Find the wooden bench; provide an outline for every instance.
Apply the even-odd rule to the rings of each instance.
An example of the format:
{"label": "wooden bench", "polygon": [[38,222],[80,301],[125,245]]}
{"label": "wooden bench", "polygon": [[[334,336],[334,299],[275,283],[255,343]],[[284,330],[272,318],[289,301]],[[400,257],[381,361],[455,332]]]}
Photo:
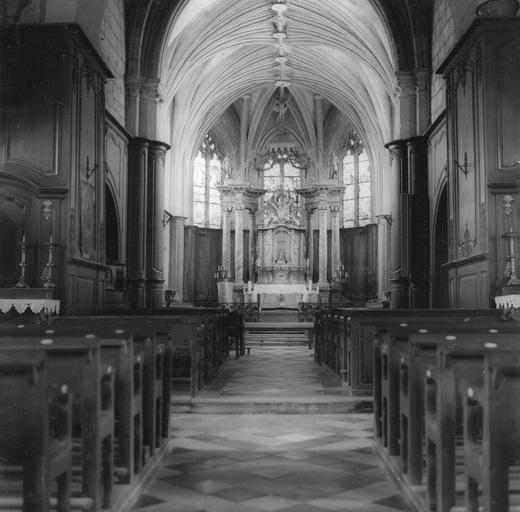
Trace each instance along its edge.
{"label": "wooden bench", "polygon": [[[134,436],[141,420],[142,424],[142,444],[137,441],[130,431],[125,439],[126,447],[130,451],[129,441],[136,442],[130,452],[133,456],[134,462],[133,474],[145,463],[144,457],[153,455],[168,435],[169,424],[171,389],[172,345],[169,336],[162,336],[157,334],[158,329],[152,325],[147,319],[143,321],[140,317],[121,317],[93,316],[91,317],[59,317],[54,320],[53,328],[57,333],[62,329],[78,328],[87,329],[102,336],[117,336],[115,333],[133,343],[133,354],[132,359],[141,354],[142,360],[142,381],[141,404],[142,416],[134,416]],[[127,460],[124,467],[132,466],[132,462]],[[139,444],[146,449],[140,451]]]}
{"label": "wooden bench", "polygon": [[[497,310],[417,309],[410,310],[394,309],[338,308],[331,313],[332,319],[321,330],[321,339],[316,339],[316,344],[325,343],[329,348],[318,348],[318,350],[332,351],[339,360],[339,375],[349,391],[354,395],[366,395],[372,393],[373,381],[373,338],[376,324],[381,321],[390,320],[405,322],[413,318],[446,318],[452,316],[472,315],[472,317],[481,316],[492,318],[500,318],[501,312]],[[336,341],[324,331],[341,329],[344,337],[338,341],[335,349],[329,347]],[[340,325],[344,321],[345,325],[342,329]],[[323,312],[318,317],[324,316]]]}
{"label": "wooden bench", "polygon": [[462,402],[460,394],[460,386],[463,381],[472,385],[481,385],[483,380],[484,360],[485,354],[499,350],[517,350],[520,355],[519,332],[513,333],[461,333],[446,336],[437,349],[437,360],[435,365],[425,364],[425,403],[424,407],[425,429],[427,495],[427,503],[430,509],[436,509],[442,512],[449,512],[456,505],[457,445],[457,437],[462,438]]}
{"label": "wooden bench", "polygon": [[463,381],[461,388],[464,399],[464,443],[465,511],[470,512],[478,512],[480,507],[489,512],[508,511],[514,503],[519,510],[518,484],[516,487],[515,504],[513,501],[512,474],[520,464],[520,355],[517,350],[515,353],[486,353],[484,364],[484,376],[482,385],[475,386]]}
{"label": "wooden bench", "polygon": [[145,356],[144,351],[135,345],[133,337],[129,331],[110,325],[104,325],[99,322],[86,326],[84,319],[77,321],[69,316],[66,322],[56,321],[52,328],[45,331],[49,334],[80,336],[86,329],[99,339],[100,357],[103,364],[110,366],[114,369],[115,381],[115,395],[114,399],[115,407],[115,471],[118,477],[118,483],[131,483],[134,476],[140,473],[143,463],[143,388]]}
{"label": "wooden bench", "polygon": [[[423,336],[428,333],[444,334],[462,332],[487,333],[489,329],[505,332],[520,332],[518,325],[510,322],[488,322],[483,316],[471,317],[459,317],[454,316],[435,319],[412,320],[395,325],[391,322],[379,323],[374,340],[374,415],[376,440],[388,449],[389,455],[401,455],[401,471],[407,475],[414,486],[422,482],[422,432],[423,376],[422,367],[429,352],[434,356],[437,345],[441,338]],[[411,344],[409,336],[415,336]]]}
{"label": "wooden bench", "polygon": [[[40,327],[35,328],[22,328],[7,334],[3,332],[0,336],[0,350],[7,348],[15,348],[20,351],[32,351],[36,348],[45,349],[47,360],[48,389],[53,386],[66,384],[73,395],[72,433],[74,438],[73,447],[73,467],[72,480],[80,485],[79,495],[92,499],[92,509],[96,511],[111,506],[113,479],[114,402],[114,371],[110,366],[101,364],[97,338],[91,334],[79,337],[43,333]],[[73,496],[77,495],[73,486]]]}
{"label": "wooden bench", "polygon": [[[0,497],[0,507],[27,512],[45,512],[52,508],[65,512],[71,510],[71,477],[72,455],[71,419],[71,396],[66,385],[54,386],[52,390],[47,390],[48,371],[45,351],[36,349],[21,352],[16,349],[2,349],[0,356],[0,472],[3,476]],[[73,504],[89,508],[91,501]],[[50,492],[56,487],[56,495]]]}
{"label": "wooden bench", "polygon": [[[485,331],[491,327],[502,330],[507,329],[515,331],[519,328],[511,322],[499,321],[494,315],[489,318],[483,315],[475,316],[469,316],[465,313],[459,316],[454,313],[450,315],[435,317],[413,317],[404,321],[400,317],[382,320],[373,325],[374,331],[373,343],[374,347],[374,385],[373,389],[375,428],[376,439],[382,439],[384,447],[388,446],[390,455],[399,455],[400,447],[406,449],[400,441],[400,421],[407,421],[407,415],[403,418],[399,415],[401,396],[406,407],[420,407],[420,398],[416,394],[412,394],[409,402],[407,394],[399,390],[418,389],[415,372],[410,373],[405,382],[401,383],[404,378],[401,373],[407,372],[410,365],[408,361],[411,356],[408,345],[408,338],[410,334],[433,332],[440,333],[465,330],[480,332]],[[415,359],[415,370],[420,364],[420,360]],[[425,345],[420,349],[434,348]],[[405,457],[403,463],[406,469],[407,462]],[[414,437],[405,436],[413,442]],[[415,451],[410,445],[409,451]],[[414,379],[413,383],[407,380]]]}

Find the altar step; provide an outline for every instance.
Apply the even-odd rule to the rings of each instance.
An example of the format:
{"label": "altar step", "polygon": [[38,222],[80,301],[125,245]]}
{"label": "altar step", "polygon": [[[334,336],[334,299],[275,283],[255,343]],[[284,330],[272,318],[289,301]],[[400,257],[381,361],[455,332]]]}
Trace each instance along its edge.
{"label": "altar step", "polygon": [[294,310],[282,309],[276,310],[263,310],[259,312],[259,322],[277,322],[275,323],[284,322],[298,322],[298,312]]}
{"label": "altar step", "polygon": [[256,346],[277,346],[300,345],[312,345],[312,330],[314,326],[313,322],[293,322],[289,321],[281,322],[245,322],[245,345],[250,348]]}

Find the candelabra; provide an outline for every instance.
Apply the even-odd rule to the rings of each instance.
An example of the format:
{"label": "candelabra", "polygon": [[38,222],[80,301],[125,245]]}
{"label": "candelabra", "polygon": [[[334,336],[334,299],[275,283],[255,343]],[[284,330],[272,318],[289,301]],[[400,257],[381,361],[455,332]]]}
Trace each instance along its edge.
{"label": "candelabra", "polygon": [[42,285],[43,288],[55,288],[56,285],[53,279],[54,257],[55,252],[57,244],[53,243],[53,238],[51,234],[48,249],[48,261],[44,267],[41,275]]}
{"label": "candelabra", "polygon": [[520,233],[514,232],[508,232],[503,235],[506,240],[508,240],[509,258],[510,273],[508,283],[507,281],[507,286],[520,286],[520,280],[517,275],[516,270],[517,259],[516,254],[516,245],[515,240],[520,237]]}
{"label": "candelabra", "polygon": [[22,241],[20,245],[21,249],[21,260],[19,264],[21,271],[19,279],[15,286],[18,288],[27,288],[29,287],[26,281],[26,239],[24,234],[22,238]]}
{"label": "candelabra", "polygon": [[231,278],[231,274],[228,268],[224,265],[219,265],[216,272],[215,271],[214,276],[215,280],[219,281],[230,280]]}

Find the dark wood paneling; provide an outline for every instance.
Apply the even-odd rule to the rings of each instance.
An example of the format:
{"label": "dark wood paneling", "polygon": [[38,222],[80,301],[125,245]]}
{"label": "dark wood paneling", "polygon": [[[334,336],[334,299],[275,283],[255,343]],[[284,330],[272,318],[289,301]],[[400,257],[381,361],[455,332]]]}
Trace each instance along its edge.
{"label": "dark wood paneling", "polygon": [[197,273],[197,227],[193,226],[185,226],[184,231],[184,302],[193,302],[195,299],[195,292]]}
{"label": "dark wood paneling", "polygon": [[344,292],[344,298],[355,303],[365,303],[368,299],[377,297],[377,225],[373,224],[364,227],[340,229],[340,258],[348,275]]}

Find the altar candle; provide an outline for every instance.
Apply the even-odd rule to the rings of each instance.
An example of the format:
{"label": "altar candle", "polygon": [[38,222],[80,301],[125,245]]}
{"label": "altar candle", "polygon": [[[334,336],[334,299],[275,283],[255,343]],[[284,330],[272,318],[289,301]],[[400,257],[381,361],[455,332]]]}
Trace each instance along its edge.
{"label": "altar candle", "polygon": [[21,263],[25,263],[26,261],[26,247],[25,249],[26,240],[25,233],[22,238],[21,257]]}
{"label": "altar candle", "polygon": [[252,290],[252,281],[248,281],[248,291],[251,292]]}

